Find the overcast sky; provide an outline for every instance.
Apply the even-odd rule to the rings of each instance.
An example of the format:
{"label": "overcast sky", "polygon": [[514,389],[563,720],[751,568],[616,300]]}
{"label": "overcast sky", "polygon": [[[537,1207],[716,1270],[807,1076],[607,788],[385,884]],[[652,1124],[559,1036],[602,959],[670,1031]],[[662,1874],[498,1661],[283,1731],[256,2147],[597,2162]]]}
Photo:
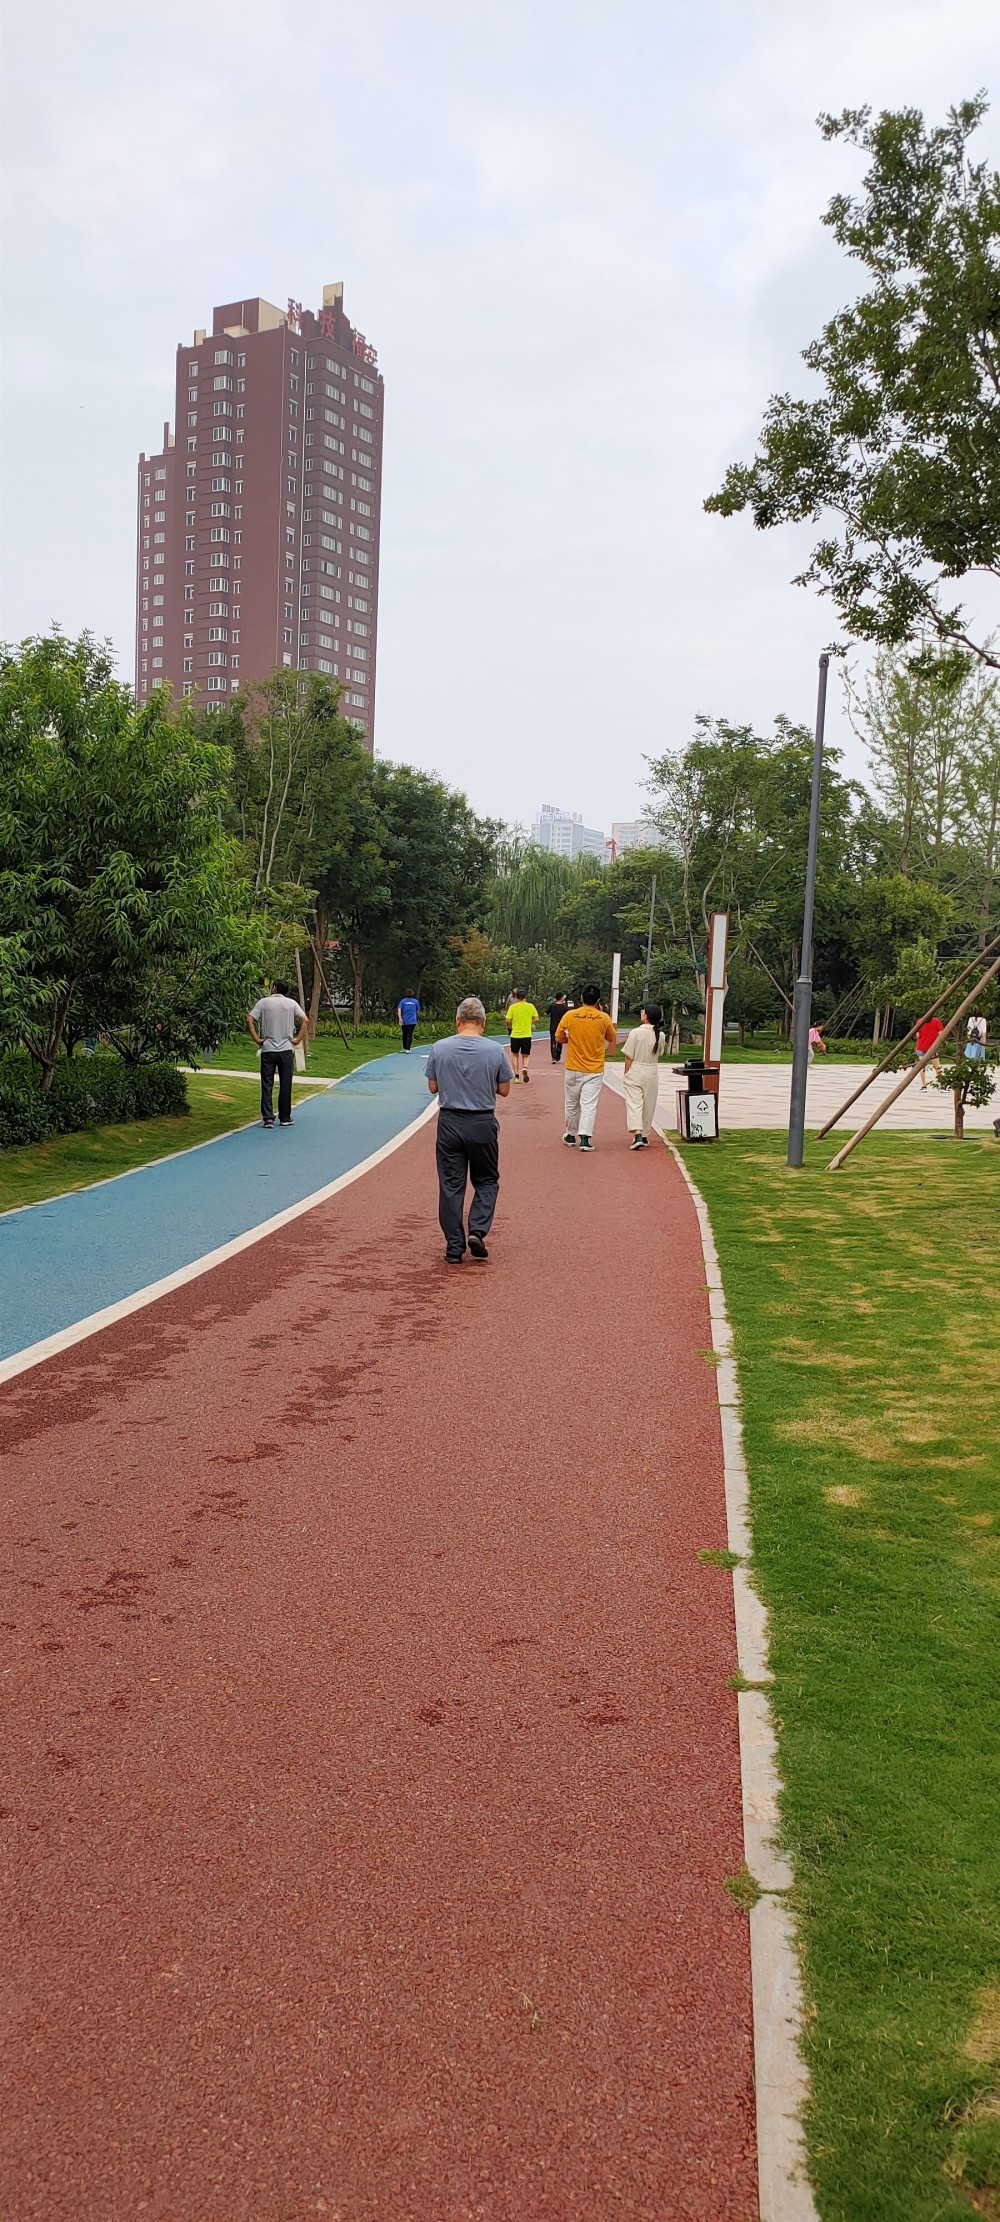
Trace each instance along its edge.
{"label": "overcast sky", "polygon": [[[838,628],[827,604],[789,583],[807,543],[702,513],[729,460],[749,454],[768,393],[808,388],[798,352],[858,282],[818,220],[832,192],[858,181],[861,158],[818,138],[820,109],[917,104],[934,117],[984,84],[1000,96],[1000,13],[990,0],[548,0],[162,0],[34,0],[30,9],[6,0],[3,634],[13,638],[58,623],[110,637],[132,677],[135,456],[156,447],[173,400],[174,348],[222,302],[250,293],[319,306],[324,282],[343,279],[347,313],[376,346],[387,386],[377,740],[379,753],[440,772],[484,810],[527,823],[543,800],[577,810],[600,828],[641,808],[645,757],[685,742],[697,711],[768,725],[777,711],[812,718],[817,653]],[[979,137],[994,160],[1000,147],[1000,107]]]}

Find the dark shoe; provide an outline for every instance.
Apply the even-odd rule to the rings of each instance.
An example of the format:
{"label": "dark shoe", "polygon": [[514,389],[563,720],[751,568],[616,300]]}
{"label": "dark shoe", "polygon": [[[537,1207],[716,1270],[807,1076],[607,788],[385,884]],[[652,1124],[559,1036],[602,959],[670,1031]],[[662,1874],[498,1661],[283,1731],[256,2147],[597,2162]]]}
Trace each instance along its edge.
{"label": "dark shoe", "polygon": [[289,1119],[278,1122],[282,1128],[291,1127],[294,1123],[294,1119]]}
{"label": "dark shoe", "polygon": [[482,1236],[471,1231],[468,1238],[469,1251],[474,1258],[484,1261],[488,1259],[489,1254],[485,1241]]}
{"label": "dark shoe", "polygon": [[526,1072],[522,1075],[524,1084],[529,1084],[530,1075]]}
{"label": "dark shoe", "polygon": [[563,1141],[566,1146],[572,1147],[576,1147],[576,1136],[566,1131],[563,1137]]}
{"label": "dark shoe", "polygon": [[579,1139],[579,1147],[581,1151],[591,1151],[594,1147],[591,1137],[581,1136]]}
{"label": "dark shoe", "polygon": [[644,1145],[642,1134],[636,1134],[633,1138],[630,1147],[632,1151],[642,1148]]}
{"label": "dark shoe", "polygon": [[451,1264],[464,1262],[464,1252],[445,1252],[445,1262]]}
{"label": "dark shoe", "polygon": [[271,1130],[276,1122],[272,1119],[268,1120],[266,1119],[261,1121],[265,1130]]}

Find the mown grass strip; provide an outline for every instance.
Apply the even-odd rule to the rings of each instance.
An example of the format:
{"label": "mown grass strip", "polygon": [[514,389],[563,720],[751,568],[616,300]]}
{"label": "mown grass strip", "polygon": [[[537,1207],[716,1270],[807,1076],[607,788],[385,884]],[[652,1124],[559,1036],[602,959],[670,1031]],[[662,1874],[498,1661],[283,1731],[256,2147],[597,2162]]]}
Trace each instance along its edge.
{"label": "mown grass strip", "polygon": [[876,1135],[840,1175],[825,1173],[829,1147],[810,1142],[801,1174],[785,1169],[783,1135],[751,1132],[684,1154],[712,1214],[744,1392],[756,1579],[770,1611],[785,1832],[792,1857],[809,2011],[805,2039],[810,2074],[809,2153],[822,2222],[969,2222],[970,2215],[1000,2216],[1000,1146],[991,1136]]}

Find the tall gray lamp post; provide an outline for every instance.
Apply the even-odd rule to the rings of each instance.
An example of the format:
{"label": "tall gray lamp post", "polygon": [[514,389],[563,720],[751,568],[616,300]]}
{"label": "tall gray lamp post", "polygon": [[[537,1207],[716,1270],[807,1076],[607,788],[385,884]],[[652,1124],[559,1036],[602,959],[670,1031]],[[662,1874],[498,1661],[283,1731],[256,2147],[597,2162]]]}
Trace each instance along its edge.
{"label": "tall gray lamp post", "polygon": [[788,1167],[799,1168],[803,1164],[809,1036],[811,1021],[812,982],[812,936],[817,860],[827,684],[829,663],[829,653],[820,654],[818,690],[800,965],[800,971],[795,985],[793,1007],[793,1055],[788,1130],[787,1161]]}

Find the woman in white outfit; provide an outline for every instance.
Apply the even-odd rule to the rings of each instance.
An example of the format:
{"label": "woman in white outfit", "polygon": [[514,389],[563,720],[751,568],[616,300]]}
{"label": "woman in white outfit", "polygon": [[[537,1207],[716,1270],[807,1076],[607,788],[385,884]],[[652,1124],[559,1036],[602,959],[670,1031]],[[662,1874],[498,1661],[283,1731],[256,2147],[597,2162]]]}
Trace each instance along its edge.
{"label": "woman in white outfit", "polygon": [[631,1148],[635,1150],[648,1146],[650,1129],[656,1111],[658,1088],[658,1061],[664,1050],[663,1013],[661,1006],[652,1003],[642,1009],[640,1024],[630,1032],[624,1044],[624,1088],[628,1128],[632,1136]]}

